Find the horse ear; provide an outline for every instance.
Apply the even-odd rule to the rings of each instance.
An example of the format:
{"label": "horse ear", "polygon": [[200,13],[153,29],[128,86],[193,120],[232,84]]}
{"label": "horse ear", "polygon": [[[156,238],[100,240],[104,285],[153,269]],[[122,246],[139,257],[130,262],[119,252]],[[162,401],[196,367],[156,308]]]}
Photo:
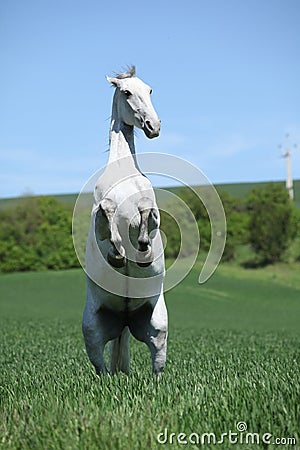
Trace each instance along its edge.
{"label": "horse ear", "polygon": [[120,80],[116,78],[113,78],[106,76],[107,81],[115,87],[120,87]]}

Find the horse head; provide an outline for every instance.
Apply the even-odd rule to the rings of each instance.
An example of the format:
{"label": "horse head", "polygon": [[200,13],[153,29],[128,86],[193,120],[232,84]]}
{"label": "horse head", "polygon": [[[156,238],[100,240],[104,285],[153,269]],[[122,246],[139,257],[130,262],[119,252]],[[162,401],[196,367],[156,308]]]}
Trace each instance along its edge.
{"label": "horse head", "polygon": [[114,103],[118,109],[117,113],[122,122],[130,126],[135,126],[143,130],[146,136],[151,139],[159,136],[161,122],[152,104],[151,99],[152,89],[140,79],[134,76],[135,74],[135,67],[133,66],[128,72],[116,75],[116,77],[107,77],[107,79],[116,89],[115,94]]}

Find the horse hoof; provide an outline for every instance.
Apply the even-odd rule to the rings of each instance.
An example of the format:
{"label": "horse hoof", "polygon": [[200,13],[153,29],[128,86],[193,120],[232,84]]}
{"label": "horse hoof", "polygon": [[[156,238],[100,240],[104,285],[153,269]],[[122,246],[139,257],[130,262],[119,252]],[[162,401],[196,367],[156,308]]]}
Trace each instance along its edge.
{"label": "horse hoof", "polygon": [[137,265],[140,267],[147,267],[151,265],[153,261],[149,261],[151,262],[142,262],[144,263],[140,262],[137,262]]}
{"label": "horse hoof", "polygon": [[114,267],[117,268],[121,268],[125,266],[125,257],[120,255],[111,255],[110,251],[109,253],[108,251],[107,259],[109,264]]}
{"label": "horse hoof", "polygon": [[[154,259],[153,253],[151,249],[150,251],[146,252],[142,252],[140,251],[137,259],[136,262],[139,267],[147,267],[151,265]],[[144,256],[143,253],[146,253]]]}

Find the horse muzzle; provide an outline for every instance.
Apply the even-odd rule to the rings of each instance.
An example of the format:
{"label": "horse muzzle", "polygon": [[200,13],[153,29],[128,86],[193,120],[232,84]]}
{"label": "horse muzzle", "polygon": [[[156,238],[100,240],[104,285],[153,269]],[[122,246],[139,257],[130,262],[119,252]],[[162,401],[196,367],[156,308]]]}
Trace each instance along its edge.
{"label": "horse muzzle", "polygon": [[152,119],[143,117],[142,115],[138,114],[136,117],[139,123],[139,127],[143,130],[146,136],[150,139],[154,138],[159,136],[160,132],[161,125],[161,121],[157,118]]}
{"label": "horse muzzle", "polygon": [[144,123],[143,130],[146,136],[150,139],[154,138],[159,136],[160,132],[160,121],[154,124],[149,121],[150,120],[146,120]]}

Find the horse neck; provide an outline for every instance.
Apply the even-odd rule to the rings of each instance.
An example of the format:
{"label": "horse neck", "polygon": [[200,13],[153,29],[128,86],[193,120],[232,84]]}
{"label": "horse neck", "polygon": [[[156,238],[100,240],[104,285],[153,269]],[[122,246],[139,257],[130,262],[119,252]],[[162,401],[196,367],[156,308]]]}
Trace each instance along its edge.
{"label": "horse neck", "polygon": [[110,144],[109,157],[108,164],[112,163],[123,158],[126,158],[126,164],[130,165],[132,163],[136,169],[137,167],[138,169],[135,155],[134,134],[134,127],[126,124],[121,120],[118,113],[117,102],[117,94],[115,93],[113,102],[112,115],[110,129]]}

